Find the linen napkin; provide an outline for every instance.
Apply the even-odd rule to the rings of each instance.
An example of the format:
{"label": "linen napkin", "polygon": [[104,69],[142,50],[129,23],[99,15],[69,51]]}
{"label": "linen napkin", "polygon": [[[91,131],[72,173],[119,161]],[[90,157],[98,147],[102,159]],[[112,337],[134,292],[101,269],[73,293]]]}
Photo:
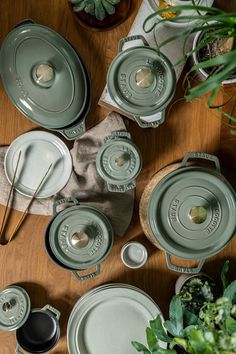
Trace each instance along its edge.
{"label": "linen napkin", "polygon": [[[99,175],[96,168],[96,155],[98,150],[103,143],[106,136],[110,135],[114,131],[127,130],[123,120],[119,114],[112,112],[100,123],[88,131],[81,137],[74,142],[74,145],[70,152],[72,157],[73,167],[72,173],[67,184],[59,193],[52,197],[43,199],[35,199],[30,208],[30,214],[51,215],[52,211],[53,202],[58,199],[70,196],[76,197],[81,202],[96,207],[106,215],[110,220],[113,226],[115,234],[119,236],[124,235],[130,223],[133,214],[134,196],[134,189],[123,193],[115,193],[109,192],[105,181]],[[10,185],[5,175],[4,168],[4,157],[8,146],[0,147],[0,204],[6,205],[10,189]],[[29,202],[29,198],[22,195],[14,190],[14,197],[12,201],[12,208],[22,211],[24,211]]]}

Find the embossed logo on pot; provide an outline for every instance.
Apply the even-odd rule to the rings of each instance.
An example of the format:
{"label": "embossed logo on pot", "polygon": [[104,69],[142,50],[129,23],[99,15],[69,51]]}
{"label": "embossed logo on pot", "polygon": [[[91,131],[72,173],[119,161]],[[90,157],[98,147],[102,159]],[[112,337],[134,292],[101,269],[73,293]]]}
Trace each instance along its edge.
{"label": "embossed logo on pot", "polygon": [[177,220],[177,212],[179,205],[180,201],[178,199],[174,199],[171,203],[169,210],[169,217],[172,222],[176,222]]}
{"label": "embossed logo on pot", "polygon": [[121,73],[119,79],[120,87],[121,91],[126,98],[128,98],[132,97],[132,95],[128,88],[127,83],[127,77],[125,73]]}
{"label": "embossed logo on pot", "polygon": [[220,221],[221,217],[221,214],[219,208],[215,208],[213,211],[213,213],[211,221],[208,227],[207,226],[207,231],[209,235],[212,234],[218,225]]}

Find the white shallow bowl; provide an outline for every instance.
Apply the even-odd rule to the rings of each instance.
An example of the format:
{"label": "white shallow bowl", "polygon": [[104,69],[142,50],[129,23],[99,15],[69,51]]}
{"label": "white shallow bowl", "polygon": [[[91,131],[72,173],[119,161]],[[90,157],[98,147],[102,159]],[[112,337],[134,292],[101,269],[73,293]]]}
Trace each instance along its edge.
{"label": "white shallow bowl", "polygon": [[136,269],[141,267],[146,263],[148,256],[146,248],[140,243],[136,242],[129,242],[122,247],[121,252],[121,257],[123,264],[129,268]]}
{"label": "white shallow bowl", "polygon": [[[168,21],[164,22],[165,25],[169,27],[176,28],[184,28],[192,25],[197,22],[195,21],[197,20],[193,21],[189,21],[177,22],[179,23]],[[166,2],[173,6],[188,5],[193,5],[191,0],[166,0]],[[147,2],[151,11],[154,12],[158,10],[159,8],[159,0],[147,0]],[[213,4],[214,0],[199,0],[196,5],[202,6],[206,6],[211,7]],[[193,11],[188,11],[186,10],[181,13],[182,16],[191,15],[193,15],[197,12]],[[163,18],[160,16],[155,17],[159,20]]]}

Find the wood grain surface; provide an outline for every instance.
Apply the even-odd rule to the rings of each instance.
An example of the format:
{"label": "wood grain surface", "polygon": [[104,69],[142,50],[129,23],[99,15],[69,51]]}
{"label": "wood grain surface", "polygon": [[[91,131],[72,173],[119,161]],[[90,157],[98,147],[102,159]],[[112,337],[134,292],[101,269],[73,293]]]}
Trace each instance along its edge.
{"label": "wood grain surface", "polygon": [[[140,197],[151,176],[166,165],[182,158],[187,151],[200,151],[212,153],[217,153],[219,149],[221,124],[219,115],[211,112],[207,109],[205,97],[192,103],[185,103],[180,82],[176,95],[168,111],[167,121],[157,129],[142,130],[134,122],[128,122],[134,141],[141,150],[143,157],[143,169],[138,179],[134,212],[132,222],[124,238],[116,238],[114,246],[110,255],[102,264],[101,275],[96,278],[80,283],[66,270],[59,267],[50,261],[44,249],[44,233],[50,217],[30,215],[26,220],[15,239],[7,246],[0,246],[0,289],[14,283],[24,287],[30,295],[33,308],[41,307],[48,303],[61,311],[61,339],[51,354],[68,354],[66,338],[66,331],[68,318],[75,303],[83,294],[93,287],[108,282],[119,282],[128,283],[139,287],[151,295],[167,316],[168,304],[174,290],[174,283],[179,275],[168,270],[165,263],[164,253],[153,246],[144,235],[140,225],[138,211]],[[105,84],[107,69],[116,52],[117,41],[126,35],[138,10],[141,0],[133,0],[132,10],[125,22],[113,30],[106,32],[93,32],[78,26],[73,17],[66,0],[0,0],[0,45],[9,31],[21,20],[28,18],[52,28],[69,40],[78,50],[85,61],[88,68],[92,83],[93,104],[87,120],[87,127],[92,126],[102,120],[109,113],[106,109],[99,107],[97,103]],[[33,124],[19,113],[9,99],[0,82],[0,145],[8,144],[20,134],[35,128]],[[120,248],[130,239],[139,241],[147,247],[149,256],[148,260],[145,266],[139,270],[130,270],[124,267],[120,258]],[[231,258],[235,266],[236,240],[234,240],[218,255],[207,260],[204,270],[214,277],[219,277],[219,271],[225,258]],[[0,354],[13,354],[15,346],[15,333],[1,332],[0,337]],[[13,228],[21,214],[13,211],[7,233]],[[2,216],[4,208],[0,206],[0,216]]]}

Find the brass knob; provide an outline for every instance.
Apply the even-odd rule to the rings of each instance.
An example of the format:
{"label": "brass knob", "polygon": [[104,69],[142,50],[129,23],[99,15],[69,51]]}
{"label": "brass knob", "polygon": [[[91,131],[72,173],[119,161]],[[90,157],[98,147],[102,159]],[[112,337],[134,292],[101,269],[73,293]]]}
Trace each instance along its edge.
{"label": "brass knob", "polygon": [[189,216],[193,223],[198,224],[202,224],[207,218],[207,209],[202,206],[196,206],[192,208],[191,209],[189,215]]}
{"label": "brass knob", "polygon": [[151,69],[149,68],[142,68],[138,70],[135,75],[135,79],[137,86],[141,87],[142,88],[147,88],[151,86],[153,84],[154,80],[154,75]]}
{"label": "brass knob", "polygon": [[82,248],[86,247],[89,241],[89,236],[84,231],[80,231],[78,232],[77,232],[72,235],[71,242],[73,246],[78,248]]}

